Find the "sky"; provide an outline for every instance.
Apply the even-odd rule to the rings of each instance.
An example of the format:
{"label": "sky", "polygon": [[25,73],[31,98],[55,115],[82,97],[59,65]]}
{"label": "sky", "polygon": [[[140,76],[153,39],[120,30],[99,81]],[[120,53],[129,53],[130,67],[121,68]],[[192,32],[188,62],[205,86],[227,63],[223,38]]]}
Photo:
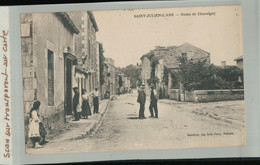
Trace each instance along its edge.
{"label": "sky", "polygon": [[[105,57],[109,57],[115,60],[115,66],[123,67],[132,64],[140,63],[141,56],[158,46],[178,46],[187,42],[210,53],[210,59],[212,64],[219,65],[225,60],[227,65],[235,65],[234,59],[242,55],[242,43],[241,10],[240,6],[217,6],[213,7],[197,7],[175,8],[151,9],[125,10],[93,11],[99,30],[96,34],[97,36],[97,41],[103,43]],[[206,15],[201,15],[201,13],[208,14]]]}

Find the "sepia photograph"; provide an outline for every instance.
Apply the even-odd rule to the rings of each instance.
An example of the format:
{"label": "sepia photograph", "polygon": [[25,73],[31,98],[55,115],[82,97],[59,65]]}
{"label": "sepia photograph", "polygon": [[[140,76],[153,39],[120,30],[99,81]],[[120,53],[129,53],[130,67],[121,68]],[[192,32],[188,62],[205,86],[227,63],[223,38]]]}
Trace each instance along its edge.
{"label": "sepia photograph", "polygon": [[244,77],[242,35],[242,14],[240,5],[189,7],[88,11],[74,11],[35,13],[21,13],[20,18],[20,30],[23,88],[24,124],[26,154],[56,154],[61,153],[147,150],[217,147],[246,146],[246,119],[244,88]]}

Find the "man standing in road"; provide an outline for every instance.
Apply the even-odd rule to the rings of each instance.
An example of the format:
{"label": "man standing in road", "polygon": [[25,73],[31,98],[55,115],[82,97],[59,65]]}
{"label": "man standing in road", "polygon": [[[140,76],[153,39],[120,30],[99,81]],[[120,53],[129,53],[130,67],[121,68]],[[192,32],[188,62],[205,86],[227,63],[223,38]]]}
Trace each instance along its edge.
{"label": "man standing in road", "polygon": [[99,109],[99,93],[98,88],[95,88],[95,90],[93,94],[93,99],[94,109],[94,113],[93,111],[94,115],[96,113],[98,113]]}
{"label": "man standing in road", "polygon": [[[152,83],[151,88],[150,103],[149,109],[151,114],[150,118],[154,118],[152,117],[158,118],[158,111],[157,104],[159,97],[158,99],[158,95],[154,85]],[[155,111],[155,115],[154,117],[154,113]]]}
{"label": "man standing in road", "polygon": [[138,97],[137,101],[140,105],[139,114],[139,119],[145,119],[144,112],[145,109],[146,95],[144,91],[145,87],[144,83],[141,87],[141,88],[138,93]]}
{"label": "man standing in road", "polygon": [[78,87],[74,87],[73,90],[75,94],[74,93],[73,102],[73,107],[74,117],[75,117],[74,121],[78,121],[79,120],[79,116],[77,110],[77,109],[79,102],[79,94]]}

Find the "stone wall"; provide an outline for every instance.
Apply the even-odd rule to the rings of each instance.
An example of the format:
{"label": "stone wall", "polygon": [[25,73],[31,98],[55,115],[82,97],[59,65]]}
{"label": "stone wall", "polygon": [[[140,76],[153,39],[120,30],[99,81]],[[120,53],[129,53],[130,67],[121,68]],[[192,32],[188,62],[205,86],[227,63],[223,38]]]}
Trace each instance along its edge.
{"label": "stone wall", "polygon": [[[237,100],[243,100],[244,98],[244,90],[242,89],[233,89],[231,90],[197,90],[189,92],[190,91],[185,91],[184,99],[181,101],[192,102],[213,102],[218,101]],[[173,100],[177,100],[180,101],[180,90],[178,89],[170,89],[169,92],[169,99]]]}
{"label": "stone wall", "polygon": [[180,89],[169,89],[168,91],[169,99],[174,100],[180,101]]}
{"label": "stone wall", "polygon": [[244,98],[244,90],[242,89],[234,89],[230,90],[196,90],[192,92],[185,92],[186,97],[186,101],[197,102],[211,102],[218,101],[235,100],[243,100]]}

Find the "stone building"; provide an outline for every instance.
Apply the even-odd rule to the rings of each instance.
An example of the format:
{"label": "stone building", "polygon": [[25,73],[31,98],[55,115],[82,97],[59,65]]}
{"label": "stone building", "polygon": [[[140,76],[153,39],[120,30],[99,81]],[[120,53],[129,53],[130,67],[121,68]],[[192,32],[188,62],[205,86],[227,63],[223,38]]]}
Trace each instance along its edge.
{"label": "stone building", "polygon": [[[210,64],[210,53],[207,52],[188,43],[184,43],[183,45],[177,46],[162,47],[160,46],[155,47],[155,49],[146,54],[141,57],[142,65],[141,77],[142,81],[146,86],[146,90],[149,86],[148,80],[151,79],[155,80],[156,89],[158,90],[162,98],[168,95],[168,89],[174,88],[174,84],[177,82],[176,78],[172,77],[173,73],[179,70],[179,63],[177,59],[177,57],[184,56],[191,60],[195,61],[202,60],[206,60],[207,64]],[[167,68],[169,70],[168,77],[168,84],[165,84],[163,81],[164,68]]]}
{"label": "stone building", "polygon": [[236,66],[241,70],[243,70],[243,56],[241,56],[233,60],[236,61]]}
{"label": "stone building", "polygon": [[[79,34],[75,36],[75,53],[78,59],[78,63],[77,67],[82,68],[80,69],[84,72],[84,76],[83,77],[82,73],[75,77],[76,82],[73,86],[78,86],[79,88],[83,88],[87,90],[89,92],[93,92],[96,87],[99,88],[99,66],[98,43],[96,40],[96,32],[98,32],[98,27],[96,21],[92,12],[90,11],[82,11],[78,12],[68,12],[69,15],[80,32]],[[80,72],[79,69],[75,70]]]}
{"label": "stone building", "polygon": [[116,77],[117,79],[116,73],[117,69],[114,64],[114,60],[111,58],[106,58],[105,63],[106,61],[107,68],[108,66],[107,70],[108,74],[107,72],[108,86],[110,87],[108,87],[110,94],[111,95],[112,95],[116,94],[117,86],[117,82]]}
{"label": "stone building", "polygon": [[105,95],[107,93],[108,93],[110,97],[110,73],[108,71],[108,65],[105,59],[104,63],[103,70],[103,76],[104,82],[102,86],[101,85],[100,90],[102,98],[106,98]]}
{"label": "stone building", "polygon": [[45,13],[21,14],[20,18],[21,22],[21,37],[23,81],[23,91],[25,118],[25,125],[29,124],[28,123],[29,112],[32,107],[33,101],[38,100],[41,102],[40,113],[47,128],[52,129],[59,127],[59,124],[64,124],[65,116],[67,114],[71,114],[72,110],[72,106],[73,68],[76,63],[76,57],[74,54],[74,35],[80,33],[66,12],[58,12],[56,13]]}
{"label": "stone building", "polygon": [[148,95],[149,91],[148,89],[149,87],[148,81],[151,77],[151,63],[150,58],[153,54],[153,52],[151,51],[148,53],[147,53],[140,58],[141,60],[141,77],[142,85],[143,83],[146,87],[146,92]]}
{"label": "stone building", "polygon": [[[206,64],[210,64],[210,53],[207,52],[188,43],[185,43],[179,46],[175,46],[170,48],[169,51],[165,57],[164,60],[165,65],[169,70],[174,71],[178,70],[179,66],[179,63],[176,57],[184,56],[188,57],[186,58],[195,62],[199,60],[206,60]],[[169,74],[168,88],[171,89],[172,87],[173,81],[177,81],[173,79],[172,74]]]}

